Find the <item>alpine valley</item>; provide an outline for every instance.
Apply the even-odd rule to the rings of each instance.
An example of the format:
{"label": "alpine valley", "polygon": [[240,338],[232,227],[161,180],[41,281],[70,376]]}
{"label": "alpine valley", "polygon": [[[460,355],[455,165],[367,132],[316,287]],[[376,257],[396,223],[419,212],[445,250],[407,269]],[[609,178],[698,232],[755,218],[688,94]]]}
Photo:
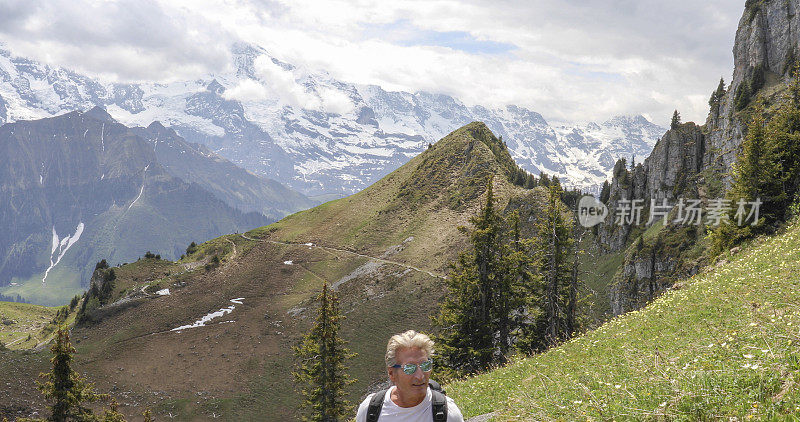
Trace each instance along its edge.
{"label": "alpine valley", "polygon": [[[311,73],[271,57],[261,48],[239,42],[231,48],[231,71],[195,80],[170,83],[117,84],[100,81],[66,69],[47,66],[0,49],[0,123],[4,123],[1,142],[6,153],[2,159],[4,224],[14,229],[0,236],[0,294],[15,299],[55,306],[86,288],[95,263],[103,258],[114,264],[135,260],[148,249],[170,259],[178,258],[189,243],[266,223],[326,200],[359,192],[411,159],[454,128],[481,120],[503,140],[517,163],[529,172],[558,175],[563,184],[595,192],[620,157],[644,157],[664,130],[641,117],[616,117],[601,124],[548,124],[540,114],[517,106],[494,109],[481,106],[469,107],[451,96],[426,93],[389,92],[377,86],[361,86],[338,81],[323,72]],[[306,101],[303,109],[275,93],[254,98],[241,92],[251,85],[265,89],[276,72],[289,84],[296,84]],[[163,193],[163,202],[153,205],[146,180],[155,174],[198,192],[182,195]],[[214,207],[199,207],[207,200],[214,200],[232,216],[219,219]],[[263,214],[236,216],[238,212]]]}
{"label": "alpine valley", "polygon": [[156,121],[147,127],[129,128],[117,122],[98,106],[84,113],[75,111],[54,117],[30,121],[22,120],[0,126],[0,220],[5,228],[0,237],[0,293],[14,299],[50,305],[62,304],[86,289],[95,264],[103,259],[116,264],[135,260],[149,250],[168,259],[178,259],[191,241],[202,241],[222,234],[254,228],[276,220],[288,213],[314,205],[308,198],[281,185],[243,170],[200,145],[189,143]]}

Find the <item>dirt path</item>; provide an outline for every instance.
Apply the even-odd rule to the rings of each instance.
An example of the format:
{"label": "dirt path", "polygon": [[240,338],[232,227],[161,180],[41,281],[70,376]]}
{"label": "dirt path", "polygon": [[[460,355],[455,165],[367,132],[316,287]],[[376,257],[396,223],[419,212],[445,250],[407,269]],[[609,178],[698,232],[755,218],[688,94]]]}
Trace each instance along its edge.
{"label": "dirt path", "polygon": [[412,266],[404,263],[371,256],[343,249],[325,246],[322,246],[311,243],[301,243],[285,242],[263,239],[252,238],[244,234],[239,235],[248,240],[290,246],[303,246],[313,248],[317,248],[322,250],[339,252],[374,260],[382,263],[400,266],[405,268],[424,273],[436,278],[444,279],[448,278],[446,276]]}
{"label": "dirt path", "polygon": [[232,245],[233,249],[232,255],[229,257],[232,259],[236,257],[237,253],[236,244],[232,241],[229,239],[225,238],[224,240],[225,240]]}

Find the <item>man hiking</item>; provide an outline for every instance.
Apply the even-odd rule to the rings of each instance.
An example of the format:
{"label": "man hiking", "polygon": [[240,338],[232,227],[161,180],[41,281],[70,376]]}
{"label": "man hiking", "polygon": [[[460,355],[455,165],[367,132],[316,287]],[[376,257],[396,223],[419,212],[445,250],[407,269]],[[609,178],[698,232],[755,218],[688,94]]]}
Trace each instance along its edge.
{"label": "man hiking", "polygon": [[430,381],[434,342],[426,335],[409,330],[403,333],[392,336],[388,343],[385,357],[388,375],[393,385],[388,389],[371,394],[360,404],[355,422],[463,422],[463,416],[453,400],[445,395],[437,383]]}

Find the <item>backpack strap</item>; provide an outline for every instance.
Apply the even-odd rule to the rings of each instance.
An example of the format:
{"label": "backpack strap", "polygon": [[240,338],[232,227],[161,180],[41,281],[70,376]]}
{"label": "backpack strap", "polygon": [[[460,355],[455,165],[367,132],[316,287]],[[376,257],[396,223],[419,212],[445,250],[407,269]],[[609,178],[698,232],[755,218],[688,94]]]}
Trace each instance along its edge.
{"label": "backpack strap", "polygon": [[[435,381],[430,381],[430,387],[432,395],[432,414],[434,422],[446,422],[447,418],[447,403],[446,396],[440,385]],[[366,422],[378,422],[380,414],[388,389],[377,391],[371,399],[367,411]]]}
{"label": "backpack strap", "polygon": [[446,395],[446,391],[443,389],[439,383],[433,380],[429,380],[429,385],[432,390],[441,392],[441,393]]}
{"label": "backpack strap", "polygon": [[375,393],[375,395],[371,398],[367,412],[366,422],[377,422],[379,418],[387,390],[386,388]]}
{"label": "backpack strap", "polygon": [[446,395],[442,392],[438,390],[432,389],[432,404],[433,422],[446,422],[447,418],[447,404]]}

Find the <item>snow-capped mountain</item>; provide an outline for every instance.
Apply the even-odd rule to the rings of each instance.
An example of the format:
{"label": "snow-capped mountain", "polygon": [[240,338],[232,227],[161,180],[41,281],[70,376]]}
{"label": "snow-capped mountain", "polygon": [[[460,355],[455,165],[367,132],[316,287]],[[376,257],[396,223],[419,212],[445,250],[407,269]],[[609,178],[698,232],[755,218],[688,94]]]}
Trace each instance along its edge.
{"label": "snow-capped mountain", "polygon": [[359,191],[393,170],[451,131],[471,121],[479,120],[504,139],[520,165],[535,174],[542,172],[558,175],[565,184],[593,190],[610,174],[617,157],[644,157],[665,130],[641,117],[617,117],[601,124],[549,124],[539,113],[514,105],[501,108],[468,106],[452,96],[428,93],[389,92],[377,86],[356,85],[340,81],[323,72],[310,72],[273,58],[263,49],[247,44],[237,44],[232,47],[233,63],[229,71],[196,80],[171,83],[114,84],[96,80],[65,69],[55,68],[12,56],[8,51],[0,50],[0,122],[45,117],[72,110],[101,105],[116,119],[127,125],[147,126],[155,119],[173,128],[188,141],[205,144],[216,153],[253,172],[279,181],[309,195],[331,194],[344,195]]}

